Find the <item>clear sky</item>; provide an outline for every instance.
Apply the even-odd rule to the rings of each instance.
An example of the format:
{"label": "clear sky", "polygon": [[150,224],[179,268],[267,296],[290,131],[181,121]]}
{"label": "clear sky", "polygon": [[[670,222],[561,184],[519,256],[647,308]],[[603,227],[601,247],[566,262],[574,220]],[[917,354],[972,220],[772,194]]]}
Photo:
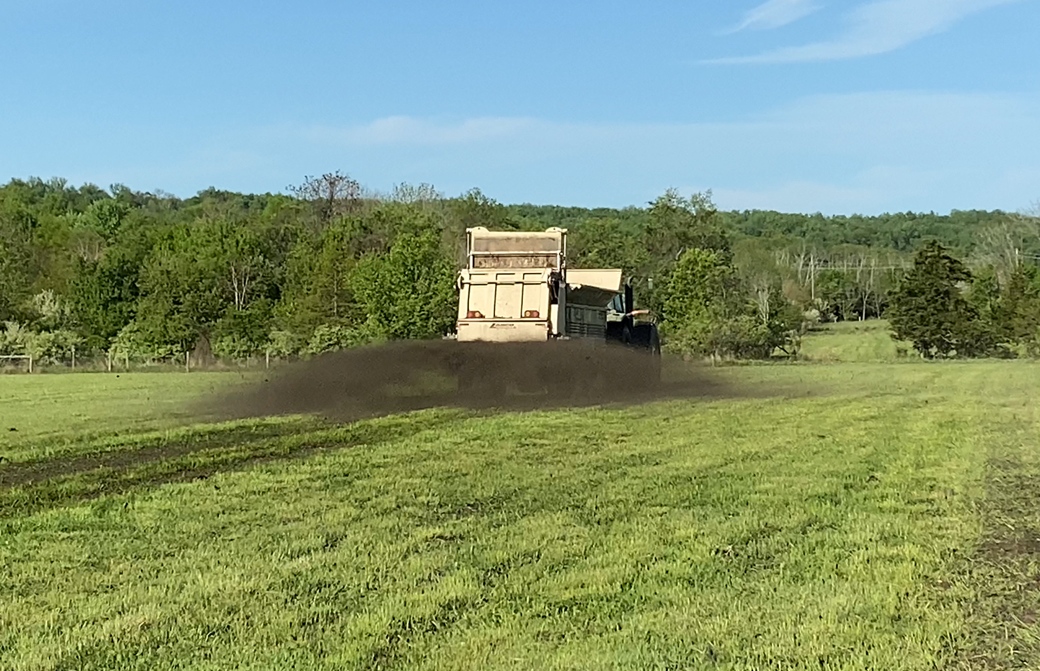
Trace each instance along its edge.
{"label": "clear sky", "polygon": [[783,0],[673,1],[458,0],[304,1],[0,0],[0,178],[41,176],[189,195],[209,186],[252,192],[281,191],[308,175],[341,169],[372,189],[389,190],[396,182],[430,183],[449,196],[476,186],[501,202],[601,206],[643,205],[670,186],[688,192],[711,189],[720,208],[836,213],[1025,208],[1040,198],[1040,0]]}

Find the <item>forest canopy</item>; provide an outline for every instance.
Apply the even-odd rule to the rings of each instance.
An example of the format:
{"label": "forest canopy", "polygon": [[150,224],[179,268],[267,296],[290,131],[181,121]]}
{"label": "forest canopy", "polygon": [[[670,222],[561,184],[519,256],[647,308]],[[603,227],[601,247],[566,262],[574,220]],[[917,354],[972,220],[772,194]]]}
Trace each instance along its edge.
{"label": "forest canopy", "polygon": [[[73,185],[62,179],[14,179],[0,188],[0,353],[30,353],[39,359],[64,360],[70,351],[157,360],[204,348],[223,358],[306,355],[387,339],[439,337],[453,329],[455,305],[454,276],[463,257],[466,227],[532,230],[558,226],[570,229],[572,266],[623,268],[644,306],[655,312],[673,349],[692,354],[759,356],[789,349],[805,319],[846,320],[883,316],[906,275],[918,250],[931,240],[964,261],[964,302],[976,317],[1035,300],[1034,260],[1040,257],[1040,238],[1034,217],[997,211],[836,216],[755,211],[718,212],[709,193],[682,194],[671,189],[644,206],[618,209],[499,203],[477,189],[447,197],[428,185],[402,185],[385,194],[372,192],[347,175],[337,172],[304,179],[285,194],[244,194],[209,188],[187,199],[123,186]],[[1018,315],[1013,337],[1021,340],[1032,327],[1029,317]]]}

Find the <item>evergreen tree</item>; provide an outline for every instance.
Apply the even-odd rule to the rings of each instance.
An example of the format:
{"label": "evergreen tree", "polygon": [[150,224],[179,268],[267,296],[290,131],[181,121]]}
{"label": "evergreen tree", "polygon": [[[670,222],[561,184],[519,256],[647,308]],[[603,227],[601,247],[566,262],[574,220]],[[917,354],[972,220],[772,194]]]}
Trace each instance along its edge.
{"label": "evergreen tree", "polygon": [[1019,346],[1032,356],[1040,352],[1040,343],[1037,338],[1040,334],[1040,292],[1035,281],[1035,269],[1026,270],[1018,267],[1010,276],[1000,295],[998,303],[994,311],[994,332],[1002,337],[1002,342]]}
{"label": "evergreen tree", "polygon": [[972,275],[961,261],[952,256],[944,246],[934,240],[929,242],[916,254],[913,265],[891,297],[888,315],[896,339],[911,341],[914,348],[927,358],[947,357],[955,353],[959,356],[976,356],[990,353],[994,346],[994,339],[980,320],[978,311],[962,293],[961,286],[972,281]]}

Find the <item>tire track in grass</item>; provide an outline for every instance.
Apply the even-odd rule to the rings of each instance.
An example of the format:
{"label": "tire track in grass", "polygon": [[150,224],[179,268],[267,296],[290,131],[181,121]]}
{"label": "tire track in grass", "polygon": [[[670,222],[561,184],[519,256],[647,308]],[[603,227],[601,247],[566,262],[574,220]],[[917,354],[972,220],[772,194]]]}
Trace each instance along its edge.
{"label": "tire track in grass", "polygon": [[459,412],[425,412],[294,434],[273,436],[216,447],[210,445],[197,449],[192,445],[167,446],[161,450],[147,450],[137,459],[133,453],[118,454],[112,462],[103,465],[91,459],[89,469],[65,472],[40,480],[29,479],[17,484],[0,486],[0,519],[29,515],[53,508],[72,505],[104,496],[120,494],[132,490],[171,483],[207,479],[214,474],[245,469],[260,463],[309,457],[326,451],[367,446],[372,447],[407,438],[458,420]]}
{"label": "tire track in grass", "polygon": [[275,424],[251,423],[244,426],[219,426],[201,428],[190,431],[172,440],[165,436],[135,436],[114,445],[108,441],[100,441],[79,446],[68,455],[0,465],[0,491],[11,488],[102,469],[122,470],[155,461],[176,459],[192,453],[225,446],[255,443],[274,438],[279,438],[322,427],[316,424],[296,423],[281,423]]}
{"label": "tire track in grass", "polygon": [[1003,403],[999,413],[989,416],[993,427],[989,434],[1001,437],[989,445],[984,485],[985,494],[979,505],[983,526],[979,544],[960,576],[945,587],[966,589],[965,608],[969,637],[958,661],[958,668],[987,671],[1040,668],[1040,456],[1036,449],[1040,439],[1040,415],[1026,395],[1015,404]]}
{"label": "tire track in grass", "polygon": [[986,670],[1034,669],[1040,666],[1040,532],[1040,472],[1019,460],[1005,455],[991,458],[987,466],[986,497],[981,506],[985,524],[983,536],[966,576],[973,594],[966,607],[971,635],[962,659],[962,668]]}

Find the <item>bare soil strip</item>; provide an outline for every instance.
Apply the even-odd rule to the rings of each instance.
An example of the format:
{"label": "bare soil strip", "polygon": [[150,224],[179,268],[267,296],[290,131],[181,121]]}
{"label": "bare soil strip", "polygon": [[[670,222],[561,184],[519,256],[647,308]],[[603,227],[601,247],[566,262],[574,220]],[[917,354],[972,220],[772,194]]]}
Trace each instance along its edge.
{"label": "bare soil strip", "polygon": [[57,507],[71,505],[109,495],[171,483],[205,479],[218,473],[242,470],[260,463],[309,457],[321,452],[366,446],[370,447],[404,438],[457,420],[457,418],[432,416],[387,425],[367,423],[348,433],[331,430],[314,432],[313,439],[293,441],[277,436],[233,443],[220,447],[179,444],[115,455],[110,461],[102,457],[63,463],[61,475],[55,467],[46,477],[38,472],[18,484],[8,482],[0,488],[0,518],[30,514]]}
{"label": "bare soil strip", "polygon": [[24,462],[0,464],[0,490],[105,468],[119,470],[155,461],[173,459],[196,452],[225,446],[246,445],[299,432],[299,427],[284,424],[272,425],[259,424],[254,426],[227,428],[217,428],[192,434],[180,440],[172,441],[162,440],[136,441],[132,438],[128,439],[126,447],[106,450],[91,454],[81,454]]}
{"label": "bare soil strip", "polygon": [[1040,474],[1032,473],[1018,460],[1010,458],[994,458],[987,465],[986,497],[982,510],[985,522],[984,537],[968,571],[968,580],[975,597],[967,604],[969,641],[962,657],[961,668],[983,670],[1040,669],[1040,629],[1037,625],[1040,612]]}

